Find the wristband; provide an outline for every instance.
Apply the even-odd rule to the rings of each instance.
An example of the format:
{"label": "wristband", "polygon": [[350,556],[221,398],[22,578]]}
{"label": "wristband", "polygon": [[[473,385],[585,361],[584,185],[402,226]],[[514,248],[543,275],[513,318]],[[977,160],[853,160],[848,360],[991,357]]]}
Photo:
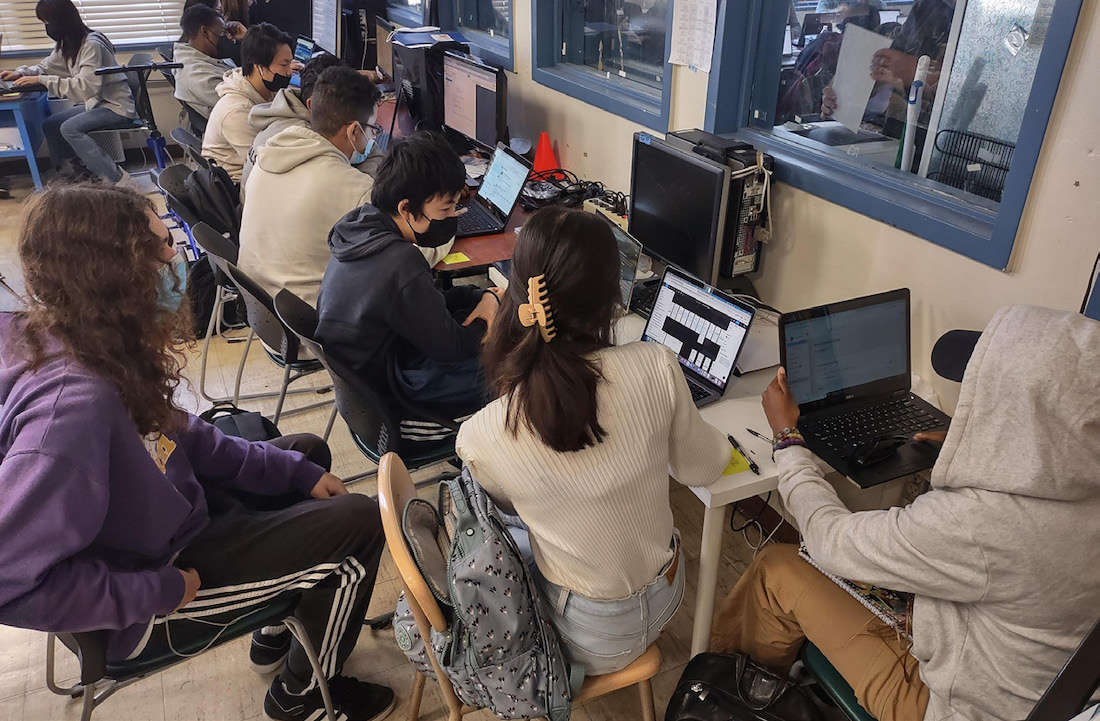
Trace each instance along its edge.
{"label": "wristband", "polygon": [[773,459],[775,452],[793,446],[805,446],[805,439],[801,432],[795,427],[793,428],[786,428],[777,434],[773,439]]}

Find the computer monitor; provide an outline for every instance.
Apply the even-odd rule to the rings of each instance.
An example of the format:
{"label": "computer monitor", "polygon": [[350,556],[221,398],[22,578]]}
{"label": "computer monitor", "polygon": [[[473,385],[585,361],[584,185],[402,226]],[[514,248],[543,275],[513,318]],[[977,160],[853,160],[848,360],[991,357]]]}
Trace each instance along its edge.
{"label": "computer monitor", "polygon": [[378,68],[383,71],[387,79],[393,80],[395,77],[394,73],[393,50],[391,36],[395,28],[393,24],[382,18],[376,18],[376,63]]}
{"label": "computer monitor", "polygon": [[493,148],[497,142],[505,142],[507,133],[506,110],[506,77],[504,71],[486,64],[471,55],[449,51],[443,57],[444,85],[444,125],[487,148]]}
{"label": "computer monitor", "polygon": [[730,172],[727,166],[691,152],[677,148],[647,133],[636,133],[634,137],[628,232],[642,243],[646,253],[678,267],[712,285],[717,285],[719,262],[729,194]]}
{"label": "computer monitor", "polygon": [[893,22],[900,22],[901,16],[901,12],[898,10],[880,10],[879,12],[880,24],[883,24]]}

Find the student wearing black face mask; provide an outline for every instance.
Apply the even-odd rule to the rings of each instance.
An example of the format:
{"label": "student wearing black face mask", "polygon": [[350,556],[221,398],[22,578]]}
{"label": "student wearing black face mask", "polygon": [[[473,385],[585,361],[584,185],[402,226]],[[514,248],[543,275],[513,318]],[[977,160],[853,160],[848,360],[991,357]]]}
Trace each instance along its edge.
{"label": "student wearing black face mask", "polygon": [[[14,82],[14,86],[44,85],[52,96],[63,97],[73,102],[73,107],[53,114],[43,122],[42,129],[55,167],[65,173],[82,175],[86,172],[110,183],[121,183],[129,177],[88,133],[96,130],[127,123],[137,117],[134,101],[124,75],[96,76],[95,69],[117,65],[113,44],[103,35],[88,28],[71,0],[40,0],[36,6],[36,15],[45,25],[46,34],[56,43],[55,50],[40,63],[0,72],[0,79]],[[78,161],[86,167],[74,165]]]}
{"label": "student wearing black face mask", "polygon": [[242,66],[225,74],[223,81],[217,86],[218,100],[211,112],[203,142],[203,157],[215,161],[224,168],[234,181],[240,181],[245,160],[257,133],[248,120],[249,113],[255,105],[271,101],[278,90],[288,87],[291,79],[293,58],[291,37],[267,22],[249,28],[241,46]]}
{"label": "student wearing black face mask", "polygon": [[204,117],[209,118],[213,108],[219,100],[217,89],[226,74],[233,69],[232,65],[219,58],[218,43],[226,34],[226,21],[212,8],[198,3],[185,10],[181,19],[182,39],[173,45],[173,61],[182,63],[183,67],[175,72],[175,97],[189,106]]}
{"label": "student wearing black face mask", "polygon": [[458,223],[456,206],[465,183],[465,168],[443,137],[423,132],[392,144],[376,175],[371,203],[343,217],[328,236],[332,256],[323,280],[317,307],[320,315],[317,336],[330,356],[386,395],[393,368],[398,391],[414,401],[440,406],[455,417],[467,415],[485,404],[485,387],[478,356],[483,337],[494,319],[498,303],[496,294],[466,285],[443,292],[434,286],[430,266],[418,246],[450,242]]}

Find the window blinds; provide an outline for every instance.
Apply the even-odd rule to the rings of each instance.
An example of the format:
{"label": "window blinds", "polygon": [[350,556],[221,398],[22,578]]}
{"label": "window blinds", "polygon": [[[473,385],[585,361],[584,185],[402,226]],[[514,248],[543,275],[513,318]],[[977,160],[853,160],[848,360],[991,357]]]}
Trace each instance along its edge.
{"label": "window blinds", "polygon": [[[179,22],[182,12],[183,0],[73,0],[85,22],[91,29],[103,32],[118,49],[129,46],[171,42],[180,36]],[[51,50],[55,44],[45,35],[44,26],[35,15],[36,0],[0,0],[0,31],[3,35],[2,44],[3,51]]]}

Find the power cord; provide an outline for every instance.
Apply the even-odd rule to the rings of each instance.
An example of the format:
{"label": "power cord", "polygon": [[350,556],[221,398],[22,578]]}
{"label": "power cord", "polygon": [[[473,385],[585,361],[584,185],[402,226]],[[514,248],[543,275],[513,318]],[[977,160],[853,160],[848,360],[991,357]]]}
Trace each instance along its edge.
{"label": "power cord", "polygon": [[627,196],[620,192],[610,191],[599,181],[582,181],[574,172],[558,168],[539,172],[532,173],[520,197],[521,206],[529,212],[551,205],[563,205],[569,207],[581,206],[586,199],[603,199],[612,204],[614,212],[625,215]]}
{"label": "power cord", "polygon": [[735,502],[732,509],[730,519],[730,528],[732,532],[737,533],[743,532],[747,528],[755,523],[759,526],[758,522],[770,502],[772,491],[768,491],[763,504],[755,516],[748,521],[743,525],[739,527],[734,527],[734,521],[733,514],[737,512],[739,507],[739,502]]}

